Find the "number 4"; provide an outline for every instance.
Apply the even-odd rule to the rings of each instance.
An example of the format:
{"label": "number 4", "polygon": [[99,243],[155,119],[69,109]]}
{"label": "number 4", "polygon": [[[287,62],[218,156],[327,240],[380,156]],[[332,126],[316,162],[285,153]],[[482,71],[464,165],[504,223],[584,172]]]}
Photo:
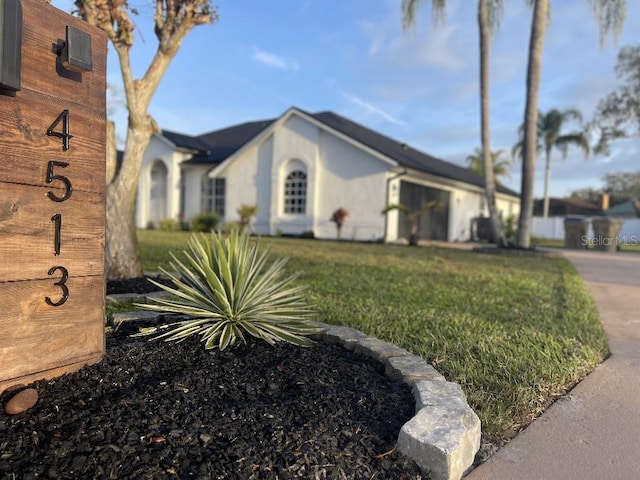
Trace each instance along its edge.
{"label": "number 4", "polygon": [[[69,132],[69,110],[65,109],[56,119],[47,130],[46,135],[57,137],[62,139],[63,151],[67,151],[69,148],[69,141],[73,137]],[[56,128],[62,120],[62,132],[55,131]]]}

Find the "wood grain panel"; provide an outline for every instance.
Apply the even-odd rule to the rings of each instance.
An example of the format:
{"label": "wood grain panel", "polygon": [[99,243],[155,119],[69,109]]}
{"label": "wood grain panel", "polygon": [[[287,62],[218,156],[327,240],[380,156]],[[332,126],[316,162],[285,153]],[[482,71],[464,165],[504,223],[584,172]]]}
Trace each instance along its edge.
{"label": "wood grain panel", "polygon": [[[73,17],[41,0],[22,0],[23,8],[22,67],[22,88],[58,98],[65,98],[79,105],[104,110],[106,103],[106,75],[101,74],[106,71],[107,40],[103,32],[78,18]],[[65,28],[68,24],[91,35],[93,71],[80,73],[68,71],[62,67],[60,57],[56,51],[65,38]]]}
{"label": "wood grain panel", "polygon": [[57,297],[59,289],[46,281],[0,282],[0,302],[3,306],[3,314],[0,318],[0,356],[3,365],[0,371],[0,382],[33,373],[63,366],[67,364],[85,360],[104,351],[104,280],[102,276],[70,277],[67,283],[70,292],[68,301],[59,307],[52,307],[44,301],[45,296]]}
{"label": "wood grain panel", "polygon": [[[61,265],[68,269],[70,275],[103,275],[105,238],[104,229],[105,216],[103,195],[74,191],[69,199],[63,202],[54,202],[45,196],[49,188],[24,186],[12,184],[0,184],[2,189],[0,206],[0,281],[10,281],[49,278],[47,272],[53,265]],[[57,214],[61,214],[60,239],[60,254],[55,256],[55,223],[51,218]]]}
{"label": "wood grain panel", "polygon": [[[107,39],[104,33],[40,0],[22,0],[23,18],[21,89],[16,92],[0,91],[0,270],[0,304],[3,310],[0,320],[0,391],[11,385],[54,376],[73,371],[85,364],[99,362],[104,352],[104,300],[106,93],[106,63]],[[91,34],[92,72],[71,72],[63,69],[58,51],[65,39],[66,25]],[[69,148],[65,151],[61,138],[45,134],[63,111],[69,110]],[[67,179],[73,189],[70,196],[62,202],[53,201],[47,193],[63,198]],[[69,271],[64,286],[60,285],[62,270],[49,270],[57,265]],[[59,253],[57,249],[56,225],[59,225]],[[49,171],[51,161],[66,163],[56,165]],[[63,133],[62,121],[54,130]]]}
{"label": "wood grain panel", "polygon": [[[94,192],[105,192],[105,166],[106,120],[104,114],[72,105],[64,99],[56,99],[28,91],[19,91],[20,101],[10,97],[0,96],[0,139],[2,147],[0,151],[0,181],[36,185],[45,185],[48,160],[64,161],[69,164],[62,173],[72,180],[75,189]],[[69,143],[69,150],[63,152],[61,138],[46,135],[47,130],[65,108],[69,111],[69,130],[72,136]],[[62,131],[59,124],[56,131]]]}

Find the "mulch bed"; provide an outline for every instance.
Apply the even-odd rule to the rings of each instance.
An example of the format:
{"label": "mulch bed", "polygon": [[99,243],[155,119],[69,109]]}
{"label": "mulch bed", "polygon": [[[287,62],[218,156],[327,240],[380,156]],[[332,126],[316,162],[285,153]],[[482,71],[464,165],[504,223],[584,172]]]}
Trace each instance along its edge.
{"label": "mulch bed", "polygon": [[[399,430],[414,414],[413,394],[406,385],[387,379],[380,363],[337,346],[318,342],[308,349],[282,344],[273,347],[255,340],[223,351],[205,349],[196,337],[177,344],[129,337],[140,325],[129,324],[108,335],[106,356],[101,363],[51,381],[35,382],[40,398],[34,409],[12,417],[0,412],[0,479],[259,479],[307,478],[312,479],[426,479],[415,464],[394,450]],[[4,405],[14,392],[0,394],[0,405]]]}

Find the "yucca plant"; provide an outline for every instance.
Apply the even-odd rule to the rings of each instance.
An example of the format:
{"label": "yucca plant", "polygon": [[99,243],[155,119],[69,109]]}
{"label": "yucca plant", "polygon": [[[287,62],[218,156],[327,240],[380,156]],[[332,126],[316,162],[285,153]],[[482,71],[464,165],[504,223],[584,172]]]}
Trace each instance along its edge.
{"label": "yucca plant", "polygon": [[[150,298],[149,303],[136,305],[146,309],[187,315],[191,319],[164,326],[171,330],[154,337],[168,340],[182,340],[191,335],[200,334],[207,350],[218,346],[221,350],[240,341],[245,342],[245,333],[273,344],[283,341],[302,346],[310,346],[311,342],[306,336],[318,331],[310,322],[313,312],[303,293],[305,287],[292,285],[297,275],[283,276],[286,258],[281,258],[269,264],[269,252],[258,253],[258,243],[250,243],[247,235],[233,231],[227,236],[213,232],[209,235],[200,234],[192,236],[181,260],[172,254],[171,268],[175,273],[162,270],[175,283],[175,289],[150,280],[157,286],[171,294],[171,298]],[[143,334],[158,333],[157,330]]]}

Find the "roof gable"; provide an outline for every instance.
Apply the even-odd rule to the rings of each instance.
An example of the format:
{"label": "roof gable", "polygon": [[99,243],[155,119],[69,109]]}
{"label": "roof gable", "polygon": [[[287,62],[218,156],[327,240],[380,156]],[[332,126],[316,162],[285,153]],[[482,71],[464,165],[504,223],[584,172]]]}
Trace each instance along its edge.
{"label": "roof gable", "polygon": [[[194,157],[182,163],[188,165],[219,165],[251,142],[255,141],[269,130],[296,114],[348,140],[393,165],[397,165],[414,170],[484,188],[484,178],[466,168],[434,157],[372,130],[330,111],[326,111],[313,114],[292,106],[280,118],[247,122],[193,137],[163,130],[163,135],[177,146],[194,150]],[[516,192],[497,183],[497,191],[512,196],[519,196]]]}
{"label": "roof gable", "polygon": [[231,156],[260,133],[271,125],[276,120],[271,119],[259,121],[248,122],[203,134],[197,137],[197,140],[208,146],[208,153],[199,155],[184,163],[191,164],[218,164]]}
{"label": "roof gable", "polygon": [[[310,115],[315,119],[336,130],[396,161],[399,165],[426,173],[470,184],[484,188],[484,178],[468,169],[445,161],[416,150],[406,144],[397,141],[329,111],[326,111]],[[498,184],[497,191],[507,194],[517,196],[518,194],[512,190]]]}

